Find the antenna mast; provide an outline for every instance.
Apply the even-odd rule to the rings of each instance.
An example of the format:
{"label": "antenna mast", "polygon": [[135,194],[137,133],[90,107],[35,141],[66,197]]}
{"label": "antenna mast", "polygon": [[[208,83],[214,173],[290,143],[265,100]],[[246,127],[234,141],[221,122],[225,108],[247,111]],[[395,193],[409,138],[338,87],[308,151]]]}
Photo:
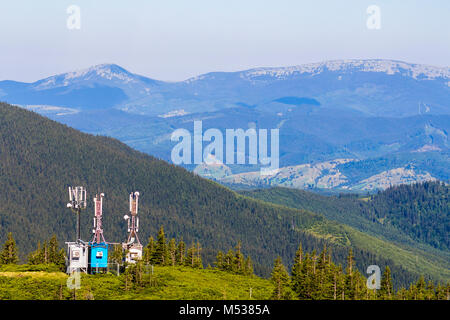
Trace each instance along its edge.
{"label": "antenna mast", "polygon": [[80,231],[80,216],[81,210],[87,209],[86,208],[86,203],[87,205],[86,196],[86,190],[83,186],[80,186],[76,187],[69,187],[69,202],[66,206],[71,209],[76,215],[77,219],[77,224],[76,231],[77,233],[76,238],[76,242],[79,242],[81,240]]}
{"label": "antenna mast", "polygon": [[127,242],[122,244],[123,248],[128,251],[126,258],[126,262],[133,263],[142,258],[142,252],[143,246],[142,246],[138,237],[139,223],[138,210],[138,206],[139,192],[136,191],[131,193],[129,197],[130,204],[129,209],[131,217],[125,214],[124,219],[127,220],[128,228],[128,237]]}
{"label": "antenna mast", "polygon": [[100,242],[106,243],[105,239],[104,238],[102,226],[102,205],[103,201],[104,193],[100,193],[100,195],[96,195],[94,199],[95,208],[94,227],[93,234],[94,232],[93,240],[90,242],[97,243],[102,243]]}
{"label": "antenna mast", "polygon": [[139,221],[139,217],[137,216],[138,212],[138,204],[139,192],[133,192],[135,193],[131,193],[129,198],[130,200],[130,209],[129,207],[131,217],[126,216],[126,220],[128,221],[128,230],[129,234],[127,243],[131,244],[136,242],[136,244],[140,245],[140,242],[138,236]]}

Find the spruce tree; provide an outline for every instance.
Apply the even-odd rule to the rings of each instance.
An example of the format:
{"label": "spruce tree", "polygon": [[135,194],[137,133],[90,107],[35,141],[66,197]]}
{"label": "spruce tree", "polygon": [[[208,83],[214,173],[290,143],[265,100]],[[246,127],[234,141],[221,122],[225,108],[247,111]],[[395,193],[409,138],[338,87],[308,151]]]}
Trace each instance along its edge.
{"label": "spruce tree", "polygon": [[223,252],[219,250],[216,256],[215,267],[220,270],[223,270],[224,268],[224,257]]}
{"label": "spruce tree", "polygon": [[185,263],[186,266],[195,267],[196,259],[196,248],[194,242],[192,242],[191,246],[188,248]]}
{"label": "spruce tree", "polygon": [[195,258],[194,267],[202,269],[203,268],[203,264],[201,255],[201,251],[202,249],[200,244],[198,240],[197,242],[195,252]]}
{"label": "spruce tree", "polygon": [[229,271],[234,271],[233,269],[235,256],[234,251],[230,249],[225,256],[224,266],[224,270]]}
{"label": "spruce tree", "polygon": [[248,256],[245,261],[245,269],[244,274],[248,276],[250,276],[254,274],[253,265],[253,263],[250,257],[251,256]]}
{"label": "spruce tree", "polygon": [[296,252],[294,260],[294,263],[291,271],[292,279],[292,287],[294,292],[299,296],[302,288],[302,267],[303,255],[302,244],[300,243],[299,247]]}
{"label": "spruce tree", "polygon": [[386,266],[385,270],[382,276],[379,294],[380,294],[381,299],[388,300],[389,300],[393,299],[394,293],[391,275],[391,272],[389,266]]}
{"label": "spruce tree", "polygon": [[186,250],[186,246],[183,240],[181,239],[178,244],[177,249],[176,256],[177,264],[180,265],[184,265],[185,261]]}
{"label": "spruce tree", "polygon": [[176,251],[177,247],[176,246],[176,242],[174,238],[172,238],[169,242],[168,249],[169,261],[171,266],[175,266],[176,264]]}
{"label": "spruce tree", "polygon": [[277,300],[288,299],[292,298],[292,293],[289,287],[290,283],[290,279],[289,275],[284,266],[280,257],[277,257],[275,260],[274,267],[271,274],[271,280],[274,285],[274,290],[272,294],[272,298]]}
{"label": "spruce tree", "polygon": [[167,245],[163,226],[161,226],[157,237],[155,252],[155,263],[157,264],[166,265],[168,261],[167,260],[168,256],[167,251]]}
{"label": "spruce tree", "polygon": [[241,252],[241,243],[239,240],[238,243],[236,246],[235,257],[234,256],[233,266],[233,270],[234,272],[242,274],[244,269],[244,257],[242,253]]}
{"label": "spruce tree", "polygon": [[18,257],[17,249],[16,244],[11,232],[9,234],[8,232],[8,237],[3,246],[3,248],[1,252],[0,253],[0,264],[17,264],[19,260]]}
{"label": "spruce tree", "polygon": [[355,297],[355,287],[356,283],[354,267],[354,258],[353,253],[351,248],[350,247],[349,252],[347,259],[347,265],[345,279],[345,289],[344,291],[345,299],[354,299]]}
{"label": "spruce tree", "polygon": [[156,247],[155,242],[153,236],[150,236],[147,246],[144,249],[144,253],[143,260],[145,264],[155,264],[156,257],[155,259],[156,252],[155,251]]}

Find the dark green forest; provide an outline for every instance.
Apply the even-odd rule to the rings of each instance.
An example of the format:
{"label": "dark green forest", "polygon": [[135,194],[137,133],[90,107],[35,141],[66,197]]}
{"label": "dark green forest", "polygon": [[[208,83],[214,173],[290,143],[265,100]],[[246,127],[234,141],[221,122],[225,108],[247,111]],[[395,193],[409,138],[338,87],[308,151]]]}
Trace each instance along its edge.
{"label": "dark green forest", "polygon": [[[272,204],[240,195],[214,182],[202,178],[181,168],[134,150],[117,140],[106,137],[85,134],[23,109],[2,103],[0,107],[0,241],[6,241],[8,232],[12,232],[17,242],[20,260],[24,261],[29,253],[35,250],[38,242],[44,243],[54,233],[61,242],[75,240],[75,216],[66,206],[68,195],[67,186],[83,185],[87,188],[90,201],[97,192],[104,192],[104,227],[106,241],[121,242],[126,238],[126,222],[122,219],[128,208],[128,193],[136,190],[140,192],[140,239],[147,239],[164,225],[167,237],[181,236],[187,244],[201,242],[205,246],[200,253],[205,264],[213,263],[219,250],[224,251],[241,241],[243,254],[251,256],[255,273],[264,276],[270,275],[274,259],[279,256],[291,266],[299,243],[308,251],[319,250],[326,245],[330,250],[333,261],[345,265],[349,248],[353,249],[355,266],[363,273],[368,265],[376,264],[383,268],[390,266],[395,285],[405,285],[417,280],[421,274],[404,268],[401,259],[392,260],[372,251],[369,245],[356,245],[344,236],[349,229],[328,221],[323,215],[300,209]],[[93,212],[93,202],[89,201],[87,210],[82,212],[82,238],[89,241]]]}
{"label": "dark green forest", "polygon": [[[59,248],[55,235],[28,256],[28,264],[17,265],[18,253],[14,238],[10,232],[0,252],[0,299],[50,299],[54,300],[133,299],[233,299],[240,298],[253,299],[252,291],[255,287],[255,299],[293,300],[450,300],[450,283],[426,281],[423,276],[416,282],[395,290],[390,268],[387,266],[377,280],[367,279],[356,269],[352,249],[348,253],[345,267],[334,263],[330,250],[325,245],[320,253],[304,251],[301,242],[295,255],[290,272],[284,265],[281,258],[277,256],[269,279],[262,279],[254,275],[251,257],[246,257],[242,254],[240,242],[226,253],[219,251],[213,266],[209,265],[204,268],[201,256],[202,246],[198,241],[187,248],[183,240],[167,239],[162,226],[155,239],[151,236],[144,250],[143,259],[131,264],[124,262],[124,251],[115,249],[109,260],[120,265],[121,273],[109,272],[90,275],[83,274],[78,290],[70,290],[64,282],[68,276],[61,272],[64,268],[64,250]],[[252,288],[246,297],[248,286]],[[379,281],[376,290],[374,281]],[[231,288],[224,290],[232,283]]]}
{"label": "dark green forest", "polygon": [[407,185],[393,186],[374,195],[362,196],[354,194],[341,194],[334,196],[324,196],[319,194],[293,189],[281,188],[263,189],[240,192],[245,195],[275,203],[324,214],[329,219],[335,220],[352,226],[364,232],[370,232],[384,235],[394,240],[402,241],[401,236],[405,236],[439,249],[448,251],[450,247],[449,237],[450,229],[450,186],[443,182],[433,181]]}
{"label": "dark green forest", "polygon": [[410,235],[415,239],[426,243],[440,249],[446,250],[450,250],[450,186],[441,182],[426,182],[410,185],[402,185],[389,188],[386,190],[370,197],[367,205],[362,207],[361,214],[374,221],[395,227]]}

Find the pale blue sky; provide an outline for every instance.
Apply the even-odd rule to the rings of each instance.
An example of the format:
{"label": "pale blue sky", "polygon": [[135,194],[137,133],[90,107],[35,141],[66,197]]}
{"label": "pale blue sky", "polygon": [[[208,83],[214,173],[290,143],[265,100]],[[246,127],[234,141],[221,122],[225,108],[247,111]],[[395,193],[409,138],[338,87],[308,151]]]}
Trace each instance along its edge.
{"label": "pale blue sky", "polygon": [[[116,63],[130,71],[161,80],[181,80],[203,73],[214,71],[233,71],[263,66],[286,66],[326,60],[350,58],[382,58],[444,66],[450,66],[450,0],[369,0],[317,0],[313,1],[287,0],[126,0],[15,0],[0,2],[0,80],[34,81],[47,76],[78,69],[101,63]],[[68,30],[66,26],[67,15],[66,10],[71,3],[81,7],[81,30]],[[366,10],[369,5],[378,5],[381,10],[381,30],[369,30],[366,26],[367,15]]]}

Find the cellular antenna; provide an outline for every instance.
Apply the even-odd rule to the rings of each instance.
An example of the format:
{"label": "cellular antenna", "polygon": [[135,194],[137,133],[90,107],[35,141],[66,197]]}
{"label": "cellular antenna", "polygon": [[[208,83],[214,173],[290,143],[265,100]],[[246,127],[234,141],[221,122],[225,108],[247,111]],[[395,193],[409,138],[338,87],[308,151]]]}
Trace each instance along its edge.
{"label": "cellular antenna", "polygon": [[76,187],[69,187],[69,202],[66,206],[71,209],[76,215],[77,221],[76,232],[77,232],[76,236],[76,240],[77,242],[81,240],[80,231],[80,216],[81,210],[87,209],[86,208],[87,203],[86,198],[86,190],[83,186],[80,186]]}
{"label": "cellular antenna", "polygon": [[129,197],[129,210],[130,216],[126,215],[124,217],[125,220],[127,220],[128,228],[127,230],[129,234],[126,243],[123,243],[123,248],[128,251],[126,257],[126,261],[130,263],[134,263],[138,260],[142,258],[142,246],[138,237],[139,225],[138,208],[139,192],[136,191],[131,193]]}
{"label": "cellular antenna", "polygon": [[81,210],[86,209],[87,202],[86,193],[86,189],[81,186],[76,187],[69,187],[69,202],[66,207],[70,208],[76,215],[77,222],[76,231],[76,242],[66,242],[68,247],[67,268],[67,273],[71,274],[76,271],[88,272],[88,247],[85,242],[81,241],[80,230],[80,216]]}
{"label": "cellular antenna", "polygon": [[96,195],[96,197],[92,200],[94,200],[95,208],[94,227],[93,231],[94,235],[92,241],[90,242],[97,243],[102,243],[100,242],[106,243],[106,242],[104,238],[102,224],[102,208],[104,193],[100,193],[100,195]]}
{"label": "cellular antenna", "polygon": [[89,256],[89,266],[88,271],[92,274],[100,272],[106,272],[108,267],[108,244],[105,240],[103,233],[102,222],[102,207],[103,203],[104,193],[100,193],[95,196],[93,200],[94,201],[95,211],[94,221],[93,238],[91,242],[89,242],[90,255]]}

